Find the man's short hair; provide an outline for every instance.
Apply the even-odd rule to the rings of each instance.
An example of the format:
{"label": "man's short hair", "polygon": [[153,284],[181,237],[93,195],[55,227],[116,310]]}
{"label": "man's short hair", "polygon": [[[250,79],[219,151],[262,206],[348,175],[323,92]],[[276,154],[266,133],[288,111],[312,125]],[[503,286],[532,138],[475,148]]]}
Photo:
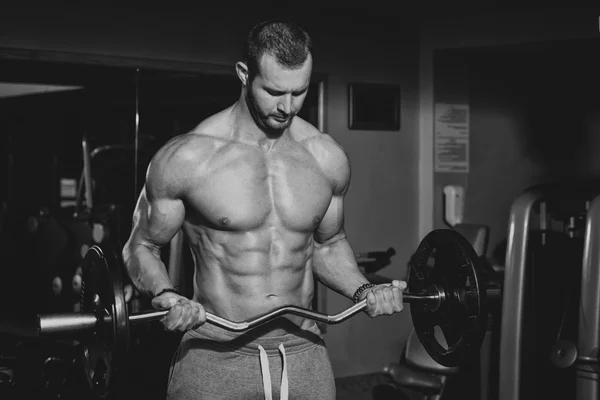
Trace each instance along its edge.
{"label": "man's short hair", "polygon": [[312,41],[308,33],[303,29],[292,22],[279,20],[261,22],[252,28],[249,33],[244,48],[244,61],[248,67],[251,79],[259,73],[259,63],[263,54],[268,54],[274,57],[279,64],[284,67],[290,69],[296,69],[303,66],[312,50]]}

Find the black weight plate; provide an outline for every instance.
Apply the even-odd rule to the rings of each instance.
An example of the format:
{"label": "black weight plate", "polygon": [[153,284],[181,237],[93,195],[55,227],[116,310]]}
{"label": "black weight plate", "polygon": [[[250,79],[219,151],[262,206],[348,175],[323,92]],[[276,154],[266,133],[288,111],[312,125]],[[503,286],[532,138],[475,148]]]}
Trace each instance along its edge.
{"label": "black weight plate", "polygon": [[83,363],[86,377],[90,388],[97,398],[106,398],[113,386],[114,378],[120,364],[126,355],[129,335],[127,311],[123,291],[120,265],[116,256],[110,252],[104,253],[100,247],[92,246],[85,255],[82,271],[81,300],[81,313],[95,313],[100,320],[96,330],[85,335],[81,341],[83,353]]}
{"label": "black weight plate", "polygon": [[[439,364],[450,367],[459,365],[471,351],[479,349],[485,335],[488,316],[486,291],[476,252],[467,240],[456,231],[448,229],[439,229],[431,232],[422,240],[410,263],[410,271],[407,291],[416,294],[429,294],[433,287],[442,294],[442,301],[437,309],[430,304],[422,301],[411,302],[411,313],[416,334],[429,355]],[[436,336],[436,329],[441,330],[446,343],[440,342]]]}

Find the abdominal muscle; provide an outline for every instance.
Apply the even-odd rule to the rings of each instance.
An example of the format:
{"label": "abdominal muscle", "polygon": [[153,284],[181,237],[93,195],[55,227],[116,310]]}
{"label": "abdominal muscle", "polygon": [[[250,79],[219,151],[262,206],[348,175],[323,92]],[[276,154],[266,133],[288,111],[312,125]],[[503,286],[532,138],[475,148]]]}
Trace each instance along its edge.
{"label": "abdominal muscle", "polygon": [[[195,240],[190,240],[195,266],[194,299],[204,306],[206,311],[223,318],[236,322],[246,321],[273,310],[285,306],[292,305],[304,308],[310,308],[314,290],[311,253],[313,248],[312,235],[307,233],[287,232],[275,232],[272,228],[250,232],[218,231],[203,227],[196,227],[187,235]],[[284,317],[302,328],[307,328],[312,322],[301,317],[289,314]]]}

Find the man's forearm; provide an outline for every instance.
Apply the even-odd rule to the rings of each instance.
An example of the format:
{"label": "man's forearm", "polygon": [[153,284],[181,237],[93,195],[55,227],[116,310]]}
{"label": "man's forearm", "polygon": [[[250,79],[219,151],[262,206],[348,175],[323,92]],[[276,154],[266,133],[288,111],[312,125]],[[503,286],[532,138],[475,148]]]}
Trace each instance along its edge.
{"label": "man's forearm", "polygon": [[315,243],[315,248],[313,256],[313,271],[318,281],[333,290],[351,299],[356,290],[362,285],[369,282],[367,278],[361,273],[357,265],[354,253],[347,239],[343,238],[333,242],[323,244]]}
{"label": "man's forearm", "polygon": [[128,273],[136,289],[147,296],[154,296],[163,289],[173,287],[166,268],[160,257],[160,250],[140,244],[128,244],[123,248],[123,259]]}

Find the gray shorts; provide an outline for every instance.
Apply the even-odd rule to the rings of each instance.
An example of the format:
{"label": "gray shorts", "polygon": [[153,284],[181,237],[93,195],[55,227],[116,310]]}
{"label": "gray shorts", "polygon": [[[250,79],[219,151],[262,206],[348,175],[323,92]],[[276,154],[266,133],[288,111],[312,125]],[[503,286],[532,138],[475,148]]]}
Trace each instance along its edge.
{"label": "gray shorts", "polygon": [[168,400],[193,399],[261,400],[280,399],[335,400],[336,395],[334,377],[325,343],[317,325],[313,323],[308,329],[303,330],[285,318],[279,318],[274,321],[244,333],[234,333],[207,323],[196,329],[185,333],[171,363],[167,394]]}

